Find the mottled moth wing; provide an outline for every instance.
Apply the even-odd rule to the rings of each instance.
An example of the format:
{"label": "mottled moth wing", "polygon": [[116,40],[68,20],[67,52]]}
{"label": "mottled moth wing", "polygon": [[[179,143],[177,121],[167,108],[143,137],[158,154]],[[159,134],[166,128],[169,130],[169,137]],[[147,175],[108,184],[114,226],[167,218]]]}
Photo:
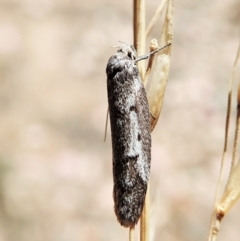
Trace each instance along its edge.
{"label": "mottled moth wing", "polygon": [[114,204],[114,208],[117,218],[121,225],[128,227],[133,227],[138,221],[141,215],[144,203],[150,171],[151,150],[150,117],[148,103],[146,93],[140,77],[138,69],[134,61],[136,57],[136,50],[131,46],[126,45],[110,58],[107,65],[107,81],[108,99],[112,140],[113,167],[114,191],[113,189]]}

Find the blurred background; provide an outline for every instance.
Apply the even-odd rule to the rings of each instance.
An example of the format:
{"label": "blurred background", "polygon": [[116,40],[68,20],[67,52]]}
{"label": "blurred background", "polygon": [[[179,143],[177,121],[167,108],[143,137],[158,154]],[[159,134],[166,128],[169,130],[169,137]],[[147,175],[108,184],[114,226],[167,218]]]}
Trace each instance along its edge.
{"label": "blurred background", "polygon": [[[111,143],[110,128],[108,127],[107,142],[103,142],[107,104],[106,79],[105,69],[108,59],[117,50],[110,47],[119,44],[118,40],[132,44],[132,2],[127,0],[118,1],[104,0],[0,0],[0,241],[113,241],[127,240],[129,231],[119,225],[113,212]],[[240,2],[236,0],[218,0],[212,1],[183,0],[175,2],[174,16],[175,24],[172,62],[170,75],[161,116],[152,136],[151,203],[151,240],[181,241],[206,240],[208,233],[223,146],[228,84],[239,41],[240,11]],[[240,239],[239,220],[240,206],[238,203],[223,221],[218,241],[235,241]],[[159,4],[160,0],[149,0],[146,4],[148,23]],[[160,37],[162,22],[161,18],[148,40]],[[234,119],[231,120],[230,140],[232,140]],[[234,100],[233,110],[237,105]],[[240,78],[239,71],[236,79]]]}

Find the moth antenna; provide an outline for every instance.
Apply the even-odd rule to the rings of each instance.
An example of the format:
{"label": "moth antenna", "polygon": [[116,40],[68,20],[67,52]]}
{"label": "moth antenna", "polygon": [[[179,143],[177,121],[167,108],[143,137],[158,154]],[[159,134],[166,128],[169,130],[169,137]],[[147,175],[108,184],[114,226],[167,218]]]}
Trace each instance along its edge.
{"label": "moth antenna", "polygon": [[161,50],[171,45],[171,43],[170,43],[166,45],[151,52],[150,53],[139,57],[134,61],[135,63],[142,60],[147,59],[152,55]]}
{"label": "moth antenna", "polygon": [[106,141],[107,131],[108,120],[109,112],[109,107],[107,110],[106,120],[105,127],[104,139],[104,143]]}
{"label": "moth antenna", "polygon": [[119,46],[112,46],[112,48],[122,48]]}
{"label": "moth antenna", "polygon": [[117,41],[119,42],[129,46],[131,46],[131,45],[127,43],[122,41]]}

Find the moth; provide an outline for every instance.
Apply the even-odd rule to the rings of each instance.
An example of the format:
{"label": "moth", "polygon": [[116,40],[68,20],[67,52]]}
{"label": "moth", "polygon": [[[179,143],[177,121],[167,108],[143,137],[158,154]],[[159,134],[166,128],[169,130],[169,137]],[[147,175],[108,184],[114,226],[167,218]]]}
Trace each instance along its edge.
{"label": "moth", "polygon": [[133,46],[125,44],[117,53],[110,57],[106,68],[108,101],[111,128],[112,146],[113,172],[114,187],[113,188],[114,209],[118,220],[123,227],[133,227],[138,221],[142,213],[150,172],[151,150],[150,116],[147,96],[136,63],[138,61],[136,51]]}

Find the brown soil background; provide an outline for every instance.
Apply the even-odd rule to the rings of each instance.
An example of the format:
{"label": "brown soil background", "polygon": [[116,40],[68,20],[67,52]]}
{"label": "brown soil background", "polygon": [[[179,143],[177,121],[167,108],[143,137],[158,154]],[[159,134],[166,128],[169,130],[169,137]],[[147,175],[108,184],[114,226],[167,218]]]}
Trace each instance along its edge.
{"label": "brown soil background", "polygon": [[[105,69],[108,58],[116,51],[110,47],[118,44],[118,40],[132,43],[132,2],[127,0],[118,1],[104,0],[70,0],[0,0],[0,241],[113,241],[127,240],[128,231],[118,224],[113,211],[110,130],[105,144],[103,141],[107,102]],[[222,152],[228,87],[228,82],[239,42],[240,2],[236,0],[218,0],[212,1],[180,0],[175,2],[175,19],[172,64],[161,117],[153,134],[151,181],[151,230],[152,240],[178,241],[207,240],[209,226]],[[238,241],[240,237],[239,221],[240,207],[238,203],[223,221],[221,232],[218,240]],[[148,22],[160,2],[156,0],[148,0],[147,5],[147,20]],[[152,33],[151,38],[161,36],[161,20]],[[229,132],[232,140],[234,132],[232,128]],[[237,106],[234,101],[233,110]]]}

